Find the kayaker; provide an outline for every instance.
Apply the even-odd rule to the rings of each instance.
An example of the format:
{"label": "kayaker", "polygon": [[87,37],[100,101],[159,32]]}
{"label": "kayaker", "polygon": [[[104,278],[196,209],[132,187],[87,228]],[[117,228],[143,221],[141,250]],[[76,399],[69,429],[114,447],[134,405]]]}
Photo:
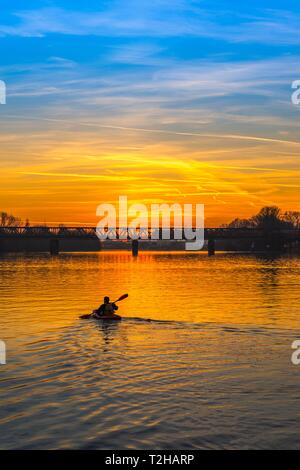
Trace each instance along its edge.
{"label": "kayaker", "polygon": [[118,306],[115,303],[111,302],[110,303],[110,298],[107,296],[104,297],[104,302],[98,309],[93,311],[93,316],[97,318],[101,318],[101,316],[113,316],[115,311],[118,310]]}

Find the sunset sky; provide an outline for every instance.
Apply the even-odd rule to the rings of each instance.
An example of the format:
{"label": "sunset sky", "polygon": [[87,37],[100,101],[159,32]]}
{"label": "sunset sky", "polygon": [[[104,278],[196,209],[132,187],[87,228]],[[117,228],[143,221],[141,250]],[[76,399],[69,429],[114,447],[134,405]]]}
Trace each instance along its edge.
{"label": "sunset sky", "polygon": [[129,201],[149,204],[158,202],[205,203],[206,226],[218,225],[237,216],[248,217],[265,205],[278,205],[284,210],[300,210],[300,107],[291,103],[292,82],[300,79],[300,4],[293,0],[253,0],[249,3],[223,0],[103,0],[83,2],[67,0],[17,0],[2,2],[0,25],[0,77],[7,85],[7,105],[0,105],[1,176],[0,193],[0,209],[36,223],[97,224],[96,207],[102,202],[112,202],[127,194]]}

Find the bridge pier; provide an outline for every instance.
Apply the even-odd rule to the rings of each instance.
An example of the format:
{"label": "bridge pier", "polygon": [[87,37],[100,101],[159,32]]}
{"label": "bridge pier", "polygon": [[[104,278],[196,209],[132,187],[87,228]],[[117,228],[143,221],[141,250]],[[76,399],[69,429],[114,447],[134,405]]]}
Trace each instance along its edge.
{"label": "bridge pier", "polygon": [[50,239],[49,248],[50,254],[53,255],[58,255],[59,253],[59,240],[57,239]]}
{"label": "bridge pier", "polygon": [[134,256],[138,256],[139,247],[139,243],[138,240],[132,240],[132,255]]}
{"label": "bridge pier", "polygon": [[209,239],[208,240],[208,256],[211,256],[215,255],[215,239],[211,238]]}

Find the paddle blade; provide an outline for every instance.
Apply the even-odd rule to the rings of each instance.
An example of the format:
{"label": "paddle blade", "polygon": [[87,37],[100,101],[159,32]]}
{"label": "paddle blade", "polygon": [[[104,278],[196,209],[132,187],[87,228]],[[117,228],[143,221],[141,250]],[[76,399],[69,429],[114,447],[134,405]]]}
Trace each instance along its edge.
{"label": "paddle blade", "polygon": [[125,294],[123,295],[114,302],[118,302],[127,298],[128,296],[128,294]]}
{"label": "paddle blade", "polygon": [[81,316],[80,315],[80,319],[87,319],[91,318],[92,314],[85,314]]}

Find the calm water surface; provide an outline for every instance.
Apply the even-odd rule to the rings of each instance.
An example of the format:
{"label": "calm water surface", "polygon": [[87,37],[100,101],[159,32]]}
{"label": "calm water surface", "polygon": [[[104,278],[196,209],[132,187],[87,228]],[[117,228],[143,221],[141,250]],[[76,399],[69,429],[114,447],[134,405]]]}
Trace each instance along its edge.
{"label": "calm water surface", "polygon": [[[0,297],[1,339],[7,343],[7,366],[0,366],[0,449],[72,448],[77,449],[163,449],[300,448],[300,368],[291,364],[291,342],[300,338],[300,259],[283,257],[273,260],[253,256],[219,255],[211,259],[202,254],[170,253],[143,253],[135,260],[126,252],[65,254],[52,258],[47,255],[11,255],[0,258]],[[105,293],[115,298],[127,291],[130,297],[120,304],[120,312],[126,319],[120,323],[108,325],[92,320],[79,320],[79,314],[87,313],[100,304]]]}

